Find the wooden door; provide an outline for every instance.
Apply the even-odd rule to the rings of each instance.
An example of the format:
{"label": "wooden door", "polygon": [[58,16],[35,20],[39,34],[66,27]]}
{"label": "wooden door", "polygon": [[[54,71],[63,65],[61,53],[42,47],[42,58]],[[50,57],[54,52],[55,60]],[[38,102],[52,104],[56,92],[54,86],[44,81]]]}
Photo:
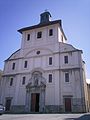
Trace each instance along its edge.
{"label": "wooden door", "polygon": [[6,99],[6,106],[5,104],[6,111],[10,111],[11,103],[11,99]]}
{"label": "wooden door", "polygon": [[39,112],[39,93],[37,93],[36,96],[36,101],[35,108],[35,112]]}
{"label": "wooden door", "polygon": [[66,98],[64,99],[65,101],[65,112],[71,112],[71,98]]}
{"label": "wooden door", "polygon": [[35,112],[35,108],[36,98],[36,94],[32,93],[31,96],[31,112]]}
{"label": "wooden door", "polygon": [[39,112],[39,95],[40,97],[39,93],[32,93],[31,96],[31,112]]}

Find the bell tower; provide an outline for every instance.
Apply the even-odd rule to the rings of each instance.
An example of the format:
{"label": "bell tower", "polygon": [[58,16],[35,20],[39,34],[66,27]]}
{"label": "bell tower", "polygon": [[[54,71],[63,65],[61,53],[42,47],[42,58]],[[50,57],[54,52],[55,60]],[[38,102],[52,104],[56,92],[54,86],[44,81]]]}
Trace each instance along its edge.
{"label": "bell tower", "polygon": [[48,23],[50,21],[51,15],[48,11],[44,11],[46,12],[40,14],[40,24],[44,23]]}

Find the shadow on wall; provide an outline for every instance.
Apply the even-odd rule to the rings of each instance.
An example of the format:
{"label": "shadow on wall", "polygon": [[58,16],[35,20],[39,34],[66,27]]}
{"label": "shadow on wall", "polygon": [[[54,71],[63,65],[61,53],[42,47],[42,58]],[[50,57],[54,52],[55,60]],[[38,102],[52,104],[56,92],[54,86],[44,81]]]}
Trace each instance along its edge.
{"label": "shadow on wall", "polygon": [[63,120],[90,120],[90,114],[86,114],[78,118],[67,118]]}

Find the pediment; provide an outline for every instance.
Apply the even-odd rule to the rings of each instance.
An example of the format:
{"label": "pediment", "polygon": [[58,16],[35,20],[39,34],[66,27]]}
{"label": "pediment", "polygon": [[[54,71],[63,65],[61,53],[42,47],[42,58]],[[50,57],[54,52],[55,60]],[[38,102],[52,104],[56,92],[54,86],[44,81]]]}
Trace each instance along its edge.
{"label": "pediment", "polygon": [[10,60],[20,58],[20,49],[16,51],[5,61]]}
{"label": "pediment", "polygon": [[26,53],[24,57],[32,57],[41,55],[52,54],[54,52],[50,49],[46,48],[38,48],[34,49]]}

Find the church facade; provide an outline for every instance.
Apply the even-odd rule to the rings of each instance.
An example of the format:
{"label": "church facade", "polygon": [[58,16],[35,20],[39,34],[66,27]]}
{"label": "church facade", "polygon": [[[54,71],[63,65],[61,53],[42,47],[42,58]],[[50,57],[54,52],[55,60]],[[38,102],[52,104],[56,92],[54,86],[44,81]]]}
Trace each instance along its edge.
{"label": "church facade", "polygon": [[36,25],[28,27],[23,28],[17,31],[22,34],[22,37],[21,48],[12,54],[5,62],[4,70],[3,75],[3,79],[1,85],[2,89],[1,100],[0,102],[4,104],[6,108],[6,111],[15,112],[26,112],[30,113],[35,112],[54,112],[87,112],[88,110],[88,101],[87,88],[85,74],[84,63],[82,59],[82,50],[77,49],[72,46],[73,45],[67,44],[67,39],[64,33],[62,26],[61,20],[50,21],[51,16],[49,12],[45,12],[40,15],[40,23]]}

